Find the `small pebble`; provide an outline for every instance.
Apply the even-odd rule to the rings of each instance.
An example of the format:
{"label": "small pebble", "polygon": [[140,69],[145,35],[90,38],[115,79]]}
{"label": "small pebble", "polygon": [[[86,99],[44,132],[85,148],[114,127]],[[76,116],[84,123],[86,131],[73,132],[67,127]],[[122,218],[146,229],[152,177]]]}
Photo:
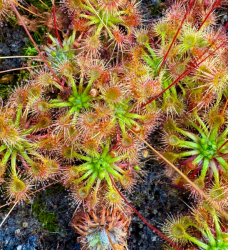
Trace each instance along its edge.
{"label": "small pebble", "polygon": [[23,222],[23,226],[25,229],[28,225],[28,223],[27,222]]}
{"label": "small pebble", "polygon": [[20,236],[20,229],[16,229],[15,231],[15,235]]}

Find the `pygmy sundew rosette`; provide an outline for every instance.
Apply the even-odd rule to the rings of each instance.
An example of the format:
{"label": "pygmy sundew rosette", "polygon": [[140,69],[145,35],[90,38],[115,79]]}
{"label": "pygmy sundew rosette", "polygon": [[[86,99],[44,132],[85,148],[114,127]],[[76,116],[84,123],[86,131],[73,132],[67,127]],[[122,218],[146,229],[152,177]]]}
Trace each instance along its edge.
{"label": "pygmy sundew rosette", "polygon": [[[206,114],[198,113],[196,108],[192,113],[190,118],[185,119],[184,123],[180,126],[172,120],[168,119],[164,126],[164,139],[163,141],[166,148],[164,155],[170,162],[179,162],[179,165],[185,175],[194,181],[196,185],[202,189],[204,189],[207,183],[213,181],[215,182],[215,187],[219,189],[221,179],[226,178],[228,169],[227,157],[226,156],[228,152],[227,147],[227,140],[228,129],[226,126],[226,117],[218,107],[211,107]],[[181,186],[186,184],[182,178],[176,175],[173,179],[173,183]]]}
{"label": "pygmy sundew rosette", "polygon": [[[169,218],[163,228],[164,233],[174,242],[180,246],[184,246],[191,250],[200,249],[208,250],[213,249],[226,250],[228,247],[228,240],[227,242],[228,234],[228,225],[226,221],[208,202],[204,201],[199,203],[196,208],[192,210],[191,214],[184,216],[179,215],[179,216]],[[174,249],[171,247],[166,245],[165,249]]]}
{"label": "pygmy sundew rosette", "polygon": [[113,178],[115,182],[120,184],[125,190],[131,190],[140,174],[142,174],[142,170],[137,164],[129,163],[127,160],[127,154],[118,155],[111,147],[110,139],[103,144],[98,145],[94,144],[87,145],[83,148],[86,154],[81,154],[69,147],[62,147],[62,154],[65,158],[70,160],[77,159],[85,162],[77,166],[69,166],[63,169],[63,184],[71,189],[75,201],[79,204],[84,203],[84,207],[93,205],[92,207],[96,206],[100,202],[104,202],[104,198],[110,205],[118,206],[122,207],[122,199],[113,185],[112,178]]}
{"label": "pygmy sundew rosette", "polygon": [[[27,198],[27,194],[32,185],[36,182],[43,182],[53,177],[58,172],[59,168],[58,162],[51,158],[38,153],[37,140],[42,138],[41,133],[45,133],[46,129],[51,125],[52,121],[48,115],[35,115],[30,113],[32,104],[42,95],[42,88],[38,85],[25,85],[24,87],[20,87],[14,91],[7,104],[0,109],[0,176],[6,180],[3,183],[7,190],[7,196],[11,199],[15,199],[19,201]],[[8,174],[10,174],[10,177],[8,181]]]}

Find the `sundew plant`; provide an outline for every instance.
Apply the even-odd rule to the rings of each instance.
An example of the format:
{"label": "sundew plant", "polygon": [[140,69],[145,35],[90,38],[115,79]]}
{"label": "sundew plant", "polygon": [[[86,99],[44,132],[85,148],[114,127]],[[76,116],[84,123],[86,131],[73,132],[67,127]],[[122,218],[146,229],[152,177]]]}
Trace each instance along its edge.
{"label": "sundew plant", "polygon": [[[140,2],[127,0],[61,0],[58,7],[54,0],[51,1],[52,9],[43,1],[39,2],[52,13],[55,33],[46,34],[43,40],[43,45],[38,47],[28,29],[29,21],[22,16],[16,5],[26,9],[25,1],[0,0],[0,22],[5,22],[13,14],[24,28],[39,55],[30,59],[27,66],[30,76],[25,85],[16,88],[0,108],[0,183],[4,196],[9,204],[27,202],[36,191],[53,181],[61,184],[70,192],[69,196],[75,210],[71,224],[80,235],[79,241],[82,249],[99,250],[105,249],[110,250],[127,249],[127,238],[133,210],[147,225],[166,241],[163,249],[188,249],[223,250],[227,248],[227,208],[226,201],[228,169],[227,108],[228,99],[227,84],[227,43],[226,26],[222,27],[219,23],[218,12],[226,6],[226,1],[206,0],[175,1],[169,4],[162,17],[148,25],[143,15]],[[151,148],[166,165],[165,174],[171,178],[174,185],[180,188],[187,188],[198,202],[190,215],[169,219],[163,230],[164,234],[154,227],[133,208],[126,198],[146,178],[147,168],[142,160],[142,151],[155,130],[160,131],[158,150]],[[64,13],[62,22],[69,22],[68,29],[61,31],[59,27],[60,20],[56,8]],[[40,23],[40,16],[30,7],[26,11],[37,16],[31,21]]]}

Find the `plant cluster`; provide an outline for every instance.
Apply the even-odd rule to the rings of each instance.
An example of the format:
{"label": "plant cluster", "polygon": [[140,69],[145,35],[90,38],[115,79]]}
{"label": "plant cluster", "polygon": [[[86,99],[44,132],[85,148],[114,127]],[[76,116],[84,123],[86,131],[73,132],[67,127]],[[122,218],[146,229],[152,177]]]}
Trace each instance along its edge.
{"label": "plant cluster", "polygon": [[72,21],[73,29],[78,32],[81,32],[82,40],[80,45],[87,54],[96,57],[99,55],[100,51],[107,47],[113,49],[113,52],[117,47],[117,51],[121,50],[122,54],[132,39],[134,29],[133,28],[141,24],[142,18],[140,14],[139,5],[136,1],[121,0],[113,1],[95,1],[91,2],[87,0],[83,1],[79,0],[63,0],[61,3],[62,7],[68,12]]}
{"label": "plant cluster", "polygon": [[[213,179],[216,188],[220,188],[220,182],[224,179],[226,179],[228,166],[226,161],[227,149],[227,136],[228,130],[226,127],[226,114],[223,116],[218,108],[213,107],[209,111],[203,118],[198,114],[196,109],[192,112],[191,117],[187,117],[184,121],[184,125],[188,126],[188,130],[179,127],[173,120],[169,119],[165,124],[164,142],[167,146],[167,148],[180,149],[178,152],[174,152],[174,150],[165,152],[164,155],[171,163],[184,158],[180,164],[183,168],[185,175],[189,175],[201,189],[204,189],[208,182],[209,182]],[[179,176],[175,176],[173,180],[176,185],[184,185]],[[199,171],[199,176],[197,175]]]}
{"label": "plant cluster", "polygon": [[[203,201],[197,205],[197,207],[193,209],[190,215],[174,217],[170,218],[167,222],[163,228],[163,231],[166,232],[167,236],[177,243],[180,246],[185,246],[189,249],[193,250],[198,249],[203,249],[207,250],[214,249],[225,250],[228,246],[227,237],[228,235],[227,222],[222,219],[220,219],[220,215],[218,213],[207,201]],[[172,249],[168,245],[166,249]]]}
{"label": "plant cluster", "polygon": [[[144,29],[138,30],[135,35],[138,43],[141,47],[140,56],[150,68],[151,74],[155,78],[157,77],[165,90],[162,101],[160,105],[162,111],[167,112],[168,116],[181,116],[185,112],[190,112],[196,108],[208,107],[216,99],[220,100],[222,95],[226,94],[227,76],[225,46],[219,47],[226,39],[225,29],[218,29],[216,25],[216,17],[214,12],[211,12],[207,19],[204,21],[207,10],[203,4],[196,3],[192,9],[189,6],[186,13],[185,6],[180,2],[175,2],[167,11],[164,17],[159,20],[150,30]],[[182,23],[183,18],[186,14],[186,20]],[[154,37],[154,41],[151,42],[150,36]]]}
{"label": "plant cluster", "polygon": [[[83,249],[127,249],[126,238],[131,218],[131,212],[124,202],[126,196],[146,173],[140,159],[144,145],[142,140],[146,140],[157,127],[162,125],[164,147],[162,154],[169,162],[178,164],[180,170],[215,202],[226,209],[227,175],[228,166],[227,159],[227,116],[225,98],[227,98],[227,37],[224,28],[218,28],[215,9],[223,5],[223,1],[203,1],[199,0],[177,1],[164,13],[164,17],[148,27],[143,26],[143,17],[140,11],[140,4],[134,1],[124,0],[63,0],[60,5],[63,12],[68,14],[71,26],[61,38],[58,31],[61,14],[56,14],[54,1],[52,1],[53,23],[50,27],[55,28],[57,38],[52,34],[48,34],[45,45],[38,48],[26,27],[26,17],[22,18],[16,9],[12,0],[5,2],[0,0],[0,15],[4,17],[3,7],[16,12],[20,24],[24,26],[39,56],[31,61],[45,62],[39,65],[39,69],[30,71],[31,75],[25,86],[18,86],[0,109],[0,174],[1,186],[9,201],[19,202],[27,200],[34,189],[53,180],[59,182],[71,192],[71,198],[77,209],[71,224],[81,236],[79,240]],[[204,200],[193,212],[191,216],[179,217],[167,223],[164,230],[168,238],[158,233],[176,249],[191,242],[194,249],[223,249],[227,247],[226,233],[227,223],[222,218],[223,226],[219,224],[218,213],[210,202]],[[187,181],[167,166],[166,174],[172,176],[174,185],[188,188]],[[196,190],[191,188],[196,198],[200,199]],[[191,234],[193,228],[200,232]]]}

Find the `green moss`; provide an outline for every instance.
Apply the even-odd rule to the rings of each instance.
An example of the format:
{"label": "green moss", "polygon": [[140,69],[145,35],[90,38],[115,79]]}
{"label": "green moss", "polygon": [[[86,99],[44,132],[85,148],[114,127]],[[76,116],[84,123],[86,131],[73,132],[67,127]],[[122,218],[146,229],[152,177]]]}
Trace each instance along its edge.
{"label": "green moss", "polygon": [[20,70],[19,74],[16,76],[18,77],[17,81],[21,83],[23,80],[28,79],[30,78],[30,74],[28,70]]}
{"label": "green moss", "polygon": [[42,200],[37,199],[36,202],[33,203],[32,208],[35,219],[36,217],[41,223],[43,228],[51,232],[56,232],[57,230],[57,222],[58,222],[56,217],[54,213],[46,211],[45,208],[45,204],[40,201]]}
{"label": "green moss", "polygon": [[[45,5],[43,4],[38,0],[30,0],[29,3],[29,4],[34,6],[40,9],[40,10],[47,11],[47,9]],[[42,0],[42,2],[46,4],[49,8],[52,8],[52,5],[51,0]]]}
{"label": "green moss", "polygon": [[8,96],[8,95],[11,91],[15,83],[15,80],[13,75],[11,74],[4,74],[6,75],[1,75],[0,78],[0,96],[4,101]]}
{"label": "green moss", "polygon": [[[47,32],[47,28],[44,26],[43,26],[38,29],[38,30],[34,32],[32,36],[33,36],[34,42],[35,40],[36,45],[40,45],[43,44],[43,37],[46,32]],[[27,46],[23,49],[24,55],[29,56],[34,56],[38,55],[38,52],[32,42],[30,41]]]}
{"label": "green moss", "polygon": [[157,15],[161,16],[162,15],[162,11],[166,6],[164,5],[166,4],[159,0],[155,0],[157,1],[152,1],[152,3],[150,4],[148,3],[147,7],[150,11],[152,16],[154,15],[158,16]]}

